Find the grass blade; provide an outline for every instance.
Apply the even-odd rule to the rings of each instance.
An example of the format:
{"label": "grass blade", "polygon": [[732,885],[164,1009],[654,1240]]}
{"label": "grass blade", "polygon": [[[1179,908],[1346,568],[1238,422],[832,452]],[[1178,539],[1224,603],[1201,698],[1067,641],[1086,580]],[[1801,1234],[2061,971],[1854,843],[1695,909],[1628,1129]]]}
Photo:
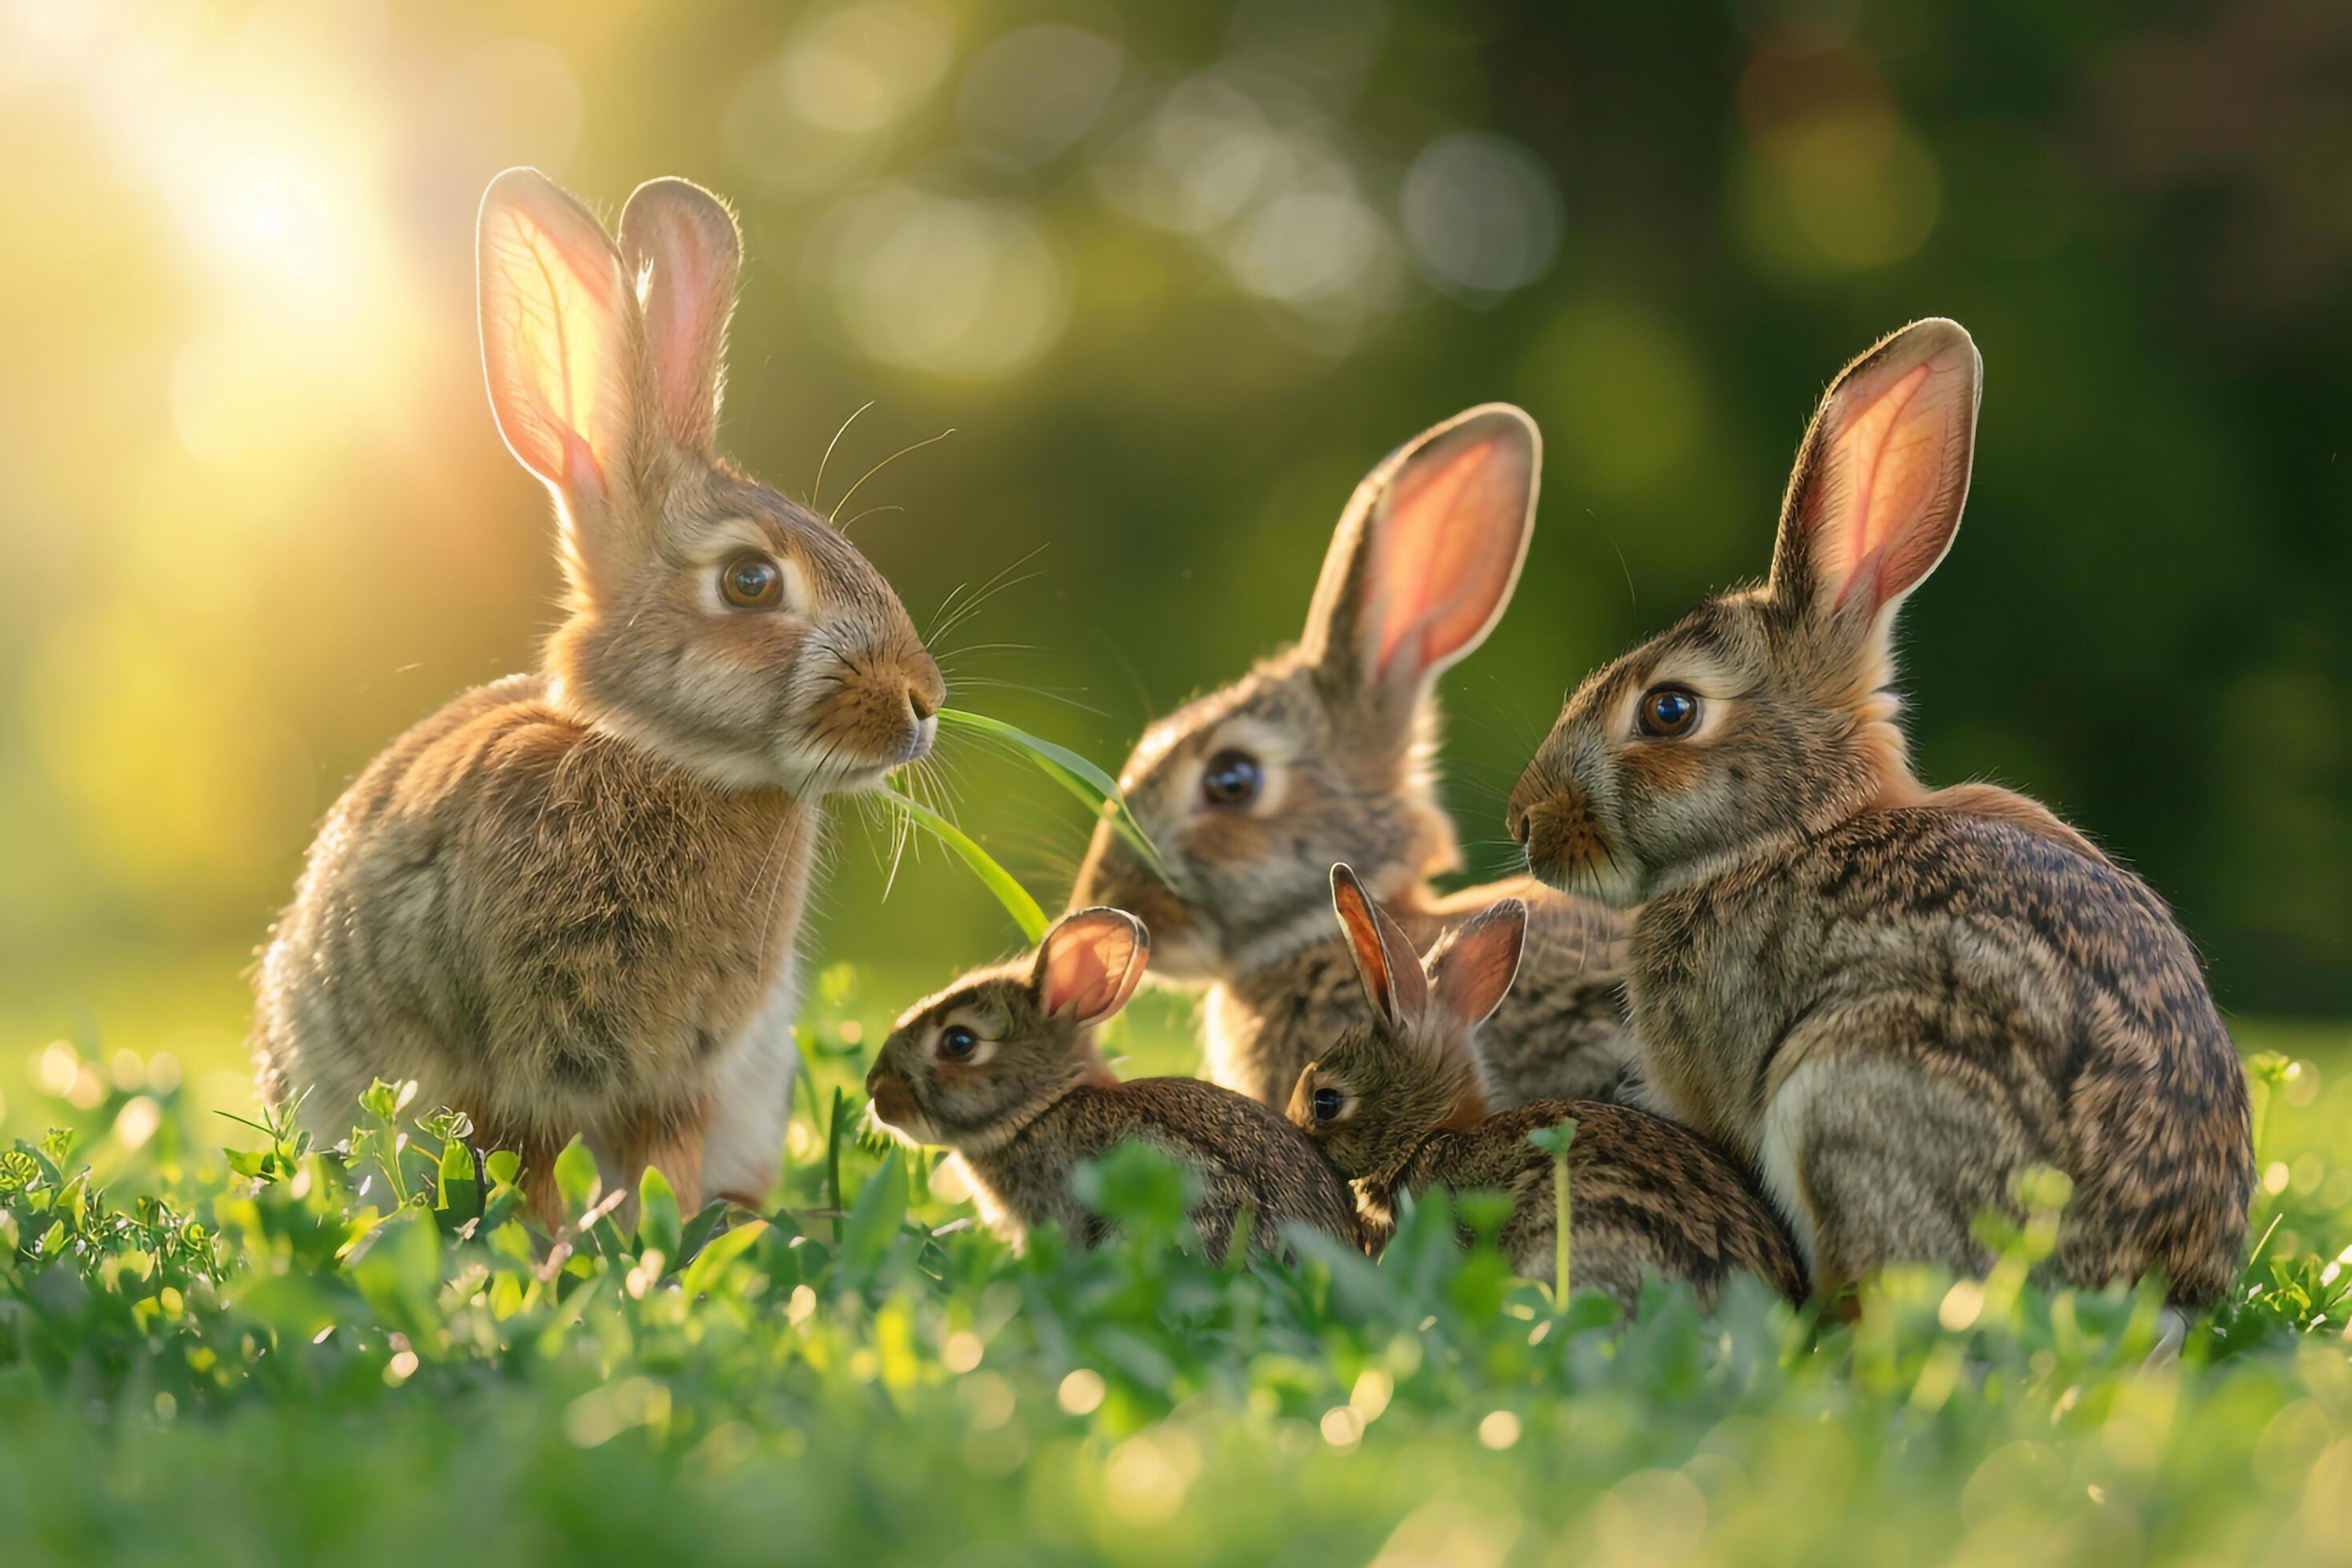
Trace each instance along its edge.
{"label": "grass blade", "polygon": [[1023,755],[1094,811],[1108,817],[1117,831],[1164,882],[1167,871],[1155,847],[1130,813],[1114,778],[1081,754],[990,716],[944,708],[938,713],[941,724],[975,732]]}
{"label": "grass blade", "polygon": [[961,858],[1013,918],[1028,942],[1034,944],[1042,939],[1048,924],[1045,915],[1034,898],[978,844],[941,815],[894,787],[888,793],[895,805],[908,814],[911,819]]}

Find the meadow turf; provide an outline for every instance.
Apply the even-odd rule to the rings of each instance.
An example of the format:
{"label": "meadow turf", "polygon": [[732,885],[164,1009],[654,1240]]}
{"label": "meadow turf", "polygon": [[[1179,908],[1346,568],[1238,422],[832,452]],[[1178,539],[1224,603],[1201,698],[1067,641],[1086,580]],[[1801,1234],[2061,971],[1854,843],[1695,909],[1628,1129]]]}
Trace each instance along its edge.
{"label": "meadow turf", "polygon": [[[858,1078],[896,998],[836,968],[815,986],[782,1205],[764,1222],[680,1215],[655,1180],[631,1235],[603,1218],[549,1259],[516,1219],[510,1161],[465,1156],[436,1109],[376,1095],[342,1155],[234,1123],[202,1107],[204,1074],[133,1038],[42,1045],[9,1084],[0,1167],[0,1562],[47,1563],[2315,1563],[2352,1558],[2352,1350],[2338,1257],[2352,1237],[2352,1039],[2342,1028],[2245,1028],[2265,1175],[2242,1296],[2197,1327],[2178,1365],[2147,1369],[2153,1295],[2040,1293],[2022,1283],[2063,1194],[2046,1184],[1983,1285],[1907,1269],[1880,1282],[1854,1324],[1824,1324],[1748,1288],[1702,1317],[1685,1294],[1658,1289],[1627,1329],[1607,1301],[1514,1280],[1490,1248],[1461,1253],[1437,1205],[1416,1212],[1377,1267],[1328,1247],[1222,1270],[1181,1247],[1181,1177],[1136,1152],[1095,1169],[1096,1199],[1126,1224],[1118,1244],[1087,1255],[1045,1238],[1021,1259],[976,1230],[927,1159],[864,1136]],[[1142,1070],[1185,1067],[1189,1011],[1162,998],[1116,1037]],[[575,1214],[599,1205],[592,1165],[575,1154],[562,1171]]]}

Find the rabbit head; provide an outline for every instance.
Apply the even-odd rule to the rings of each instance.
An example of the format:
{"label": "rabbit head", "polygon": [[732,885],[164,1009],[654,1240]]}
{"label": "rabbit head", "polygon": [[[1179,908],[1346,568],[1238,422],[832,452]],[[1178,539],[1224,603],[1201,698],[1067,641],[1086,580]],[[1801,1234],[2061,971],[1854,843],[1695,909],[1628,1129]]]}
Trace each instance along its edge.
{"label": "rabbit head", "polygon": [[1480,646],[1504,610],[1517,578],[1531,532],[1539,465],[1539,435],[1520,410],[1498,404],[1472,409],[1426,432],[1389,457],[1360,485],[1338,525],[1299,643],[1151,727],[1135,749],[1119,781],[1129,807],[1168,868],[1164,882],[1107,823],[1097,830],[1072,900],[1133,909],[1152,924],[1159,973],[1178,981],[1203,981],[1253,966],[1326,934],[1328,866],[1354,862],[1377,895],[1390,898],[1458,864],[1457,840],[1435,791],[1436,675]]}
{"label": "rabbit head", "polygon": [[1539,878],[1624,906],[1641,902],[1701,866],[1750,851],[1774,837],[1825,826],[1868,806],[1918,799],[1896,715],[1891,638],[1898,606],[1943,558],[1956,532],[1969,484],[1981,366],[1970,337],[1951,321],[1927,320],[1892,334],[1852,363],[1831,386],[1803,440],[1785,497],[1769,580],[1706,601],[1679,624],[1591,675],[1577,690],[1513,791],[1507,821]]}
{"label": "rabbit head", "polygon": [[1114,1082],[1093,1041],[1093,1029],[1123,1008],[1143,977],[1150,943],[1148,931],[1135,917],[1116,909],[1087,909],[1066,915],[1046,932],[1035,955],[979,969],[906,1012],[878,1054],[866,1081],[877,1120],[909,1141],[981,1154],[1010,1139],[1038,1113],[1079,1084]]}
{"label": "rabbit head", "polygon": [[1472,1036],[1503,1002],[1517,974],[1526,938],[1528,908],[1520,899],[1504,899],[1446,933],[1423,960],[1402,928],[1367,893],[1349,868],[1338,864],[1329,872],[1332,904],[1372,1010],[1371,1021],[1352,1027],[1303,1071],[1286,1112],[1342,1175],[1352,1180],[1395,1173],[1431,1132],[1444,1127],[1472,1124],[1483,1114],[1471,1047]]}
{"label": "rabbit head", "polygon": [[551,700],[567,710],[723,786],[780,785],[802,797],[869,786],[931,745],[942,678],[891,587],[827,521],[734,470],[712,449],[740,249],[736,222],[719,200],[684,180],[660,179],[638,187],[623,210],[617,242],[586,209],[535,170],[513,169],[491,182],[479,210],[478,278],[483,366],[498,426],[516,458],[554,494],[568,589],[566,617],[545,654]]}

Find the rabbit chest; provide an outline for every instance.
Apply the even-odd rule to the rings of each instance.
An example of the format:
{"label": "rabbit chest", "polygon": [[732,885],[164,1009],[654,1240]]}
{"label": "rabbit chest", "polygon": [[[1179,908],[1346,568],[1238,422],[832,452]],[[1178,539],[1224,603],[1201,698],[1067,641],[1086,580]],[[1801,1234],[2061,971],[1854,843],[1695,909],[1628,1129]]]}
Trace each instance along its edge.
{"label": "rabbit chest", "polygon": [[302,1021],[353,1039],[384,1040],[383,1019],[400,1019],[410,1060],[383,1064],[498,1124],[573,1128],[702,1099],[730,1048],[777,991],[793,951],[816,822],[779,790],[721,790],[615,737],[579,726],[537,700],[535,681],[488,689],[508,700],[461,703],[387,756],[355,785],[329,829],[336,867],[310,889],[328,907],[305,911],[341,1004],[305,1009]]}

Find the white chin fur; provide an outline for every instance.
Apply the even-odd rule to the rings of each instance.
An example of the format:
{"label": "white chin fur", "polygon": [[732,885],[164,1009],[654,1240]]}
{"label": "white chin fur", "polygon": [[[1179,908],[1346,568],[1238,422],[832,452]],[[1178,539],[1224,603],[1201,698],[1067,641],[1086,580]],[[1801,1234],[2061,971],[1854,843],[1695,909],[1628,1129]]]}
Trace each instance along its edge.
{"label": "white chin fur", "polygon": [[882,1120],[876,1106],[870,1100],[864,1115],[868,1126],[905,1145],[914,1148],[942,1146],[943,1142],[937,1131],[918,1112],[910,1110],[900,1124],[894,1125]]}

